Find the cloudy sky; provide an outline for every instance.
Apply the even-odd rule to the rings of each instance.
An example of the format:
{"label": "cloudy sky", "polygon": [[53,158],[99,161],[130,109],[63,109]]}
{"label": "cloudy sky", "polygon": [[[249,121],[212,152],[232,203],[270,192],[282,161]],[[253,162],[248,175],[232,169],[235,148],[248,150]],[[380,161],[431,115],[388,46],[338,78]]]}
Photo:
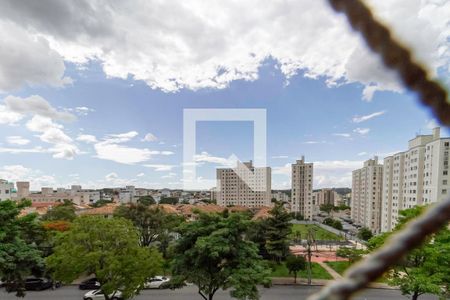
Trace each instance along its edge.
{"label": "cloudy sky", "polygon": [[[0,0],[0,162],[0,178],[11,180],[30,180],[33,188],[81,184],[86,187],[120,186],[131,184],[141,187],[181,188],[183,164],[183,108],[264,108],[267,113],[267,162],[272,167],[274,188],[290,188],[290,164],[302,155],[315,164],[314,188],[351,185],[351,170],[361,166],[362,161],[374,155],[384,156],[405,149],[409,140],[419,133],[429,133],[436,123],[429,111],[419,106],[414,95],[403,90],[394,74],[384,69],[377,57],[369,52],[360,38],[350,30],[343,16],[334,14],[324,0],[166,1],[117,1]],[[414,49],[417,60],[426,64],[431,74],[449,86],[450,60],[450,2],[443,0],[372,0],[367,2],[380,20],[390,25],[399,40]],[[253,159],[253,124],[249,122],[205,122],[197,124],[197,175],[206,181],[215,178],[215,167],[228,165],[233,154],[243,160]]]}

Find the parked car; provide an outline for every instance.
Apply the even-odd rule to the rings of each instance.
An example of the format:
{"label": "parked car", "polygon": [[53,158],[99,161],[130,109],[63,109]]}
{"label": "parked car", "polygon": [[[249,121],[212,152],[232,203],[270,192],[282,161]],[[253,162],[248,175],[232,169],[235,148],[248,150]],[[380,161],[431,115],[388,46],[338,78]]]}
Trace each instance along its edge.
{"label": "parked car", "polygon": [[[54,282],[53,280],[45,278],[30,277],[25,279],[24,286],[25,290],[29,291],[31,290],[38,291],[61,286],[61,282]],[[14,291],[17,290],[18,286],[17,284],[11,284],[13,285],[8,285],[6,288],[8,292]]]}
{"label": "parked car", "polygon": [[79,289],[82,290],[98,290],[101,286],[99,282],[98,283],[97,278],[93,277],[95,278],[91,278],[84,281],[79,284]]}
{"label": "parked car", "polygon": [[[100,290],[93,290],[86,293],[83,298],[85,300],[91,300],[100,299],[104,300],[105,298],[105,297],[104,293]],[[114,300],[123,300],[122,293],[121,291],[117,291],[109,295],[109,299]]]}
{"label": "parked car", "polygon": [[146,281],[148,282],[144,283],[144,288],[147,289],[158,289],[165,288],[165,284],[169,282],[170,280],[171,279],[164,276],[156,276]]}

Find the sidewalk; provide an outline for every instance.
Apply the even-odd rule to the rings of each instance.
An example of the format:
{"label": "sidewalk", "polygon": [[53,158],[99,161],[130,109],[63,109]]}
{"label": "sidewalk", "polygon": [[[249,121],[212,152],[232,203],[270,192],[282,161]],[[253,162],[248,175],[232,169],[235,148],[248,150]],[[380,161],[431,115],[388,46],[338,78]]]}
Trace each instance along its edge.
{"label": "sidewalk", "polygon": [[[272,284],[275,285],[297,285],[299,286],[308,285],[308,280],[305,278],[297,278],[297,283],[294,283],[294,277],[272,277]],[[382,289],[387,289],[398,290],[398,287],[389,286],[389,285],[382,283],[370,283],[367,288]],[[314,286],[323,286],[328,284],[334,281],[335,280],[313,279],[311,281],[311,285]]]}

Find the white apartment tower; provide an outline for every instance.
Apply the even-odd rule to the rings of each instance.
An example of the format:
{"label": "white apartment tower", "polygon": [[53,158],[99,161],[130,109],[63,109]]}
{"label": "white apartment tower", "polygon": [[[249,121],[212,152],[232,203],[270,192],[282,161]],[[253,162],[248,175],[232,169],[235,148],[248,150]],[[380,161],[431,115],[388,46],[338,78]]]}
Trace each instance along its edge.
{"label": "white apartment tower", "polygon": [[351,213],[351,217],[356,224],[369,228],[374,233],[380,232],[381,222],[381,209],[382,195],[383,173],[383,165],[378,163],[378,157],[374,157],[374,159],[367,160],[364,164],[363,168],[353,171],[352,176],[352,190]]}
{"label": "white apartment tower", "polygon": [[291,177],[292,181],[291,188],[291,211],[300,213],[306,219],[311,220],[313,215],[313,203],[312,199],[313,187],[313,163],[305,163],[305,159],[303,155],[301,160],[297,160],[295,164],[292,164],[292,170]]}
{"label": "white apartment tower", "polygon": [[449,164],[450,138],[440,138],[440,128],[435,128],[432,135],[419,135],[415,138],[409,141],[408,150],[385,158],[384,162],[385,168],[384,172],[381,231],[385,232],[390,231],[396,226],[398,218],[398,212],[404,209],[411,208],[417,205],[424,205],[444,200],[449,194],[450,187]]}
{"label": "white apartment tower", "polygon": [[214,193],[217,198],[217,204],[221,206],[227,206],[238,205],[252,208],[256,208],[271,205],[271,167],[254,167],[252,161],[248,161],[250,162],[238,163],[236,168],[219,168],[216,173],[217,177],[217,189]]}

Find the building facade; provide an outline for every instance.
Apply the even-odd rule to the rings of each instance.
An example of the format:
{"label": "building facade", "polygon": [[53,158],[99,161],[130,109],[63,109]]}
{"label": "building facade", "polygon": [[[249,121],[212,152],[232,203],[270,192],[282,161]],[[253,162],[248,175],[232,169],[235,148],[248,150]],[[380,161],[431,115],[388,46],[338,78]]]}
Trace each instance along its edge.
{"label": "building facade", "polygon": [[398,214],[400,210],[411,208],[418,205],[425,205],[441,201],[448,197],[450,189],[449,162],[450,142],[450,138],[440,138],[440,128],[435,128],[432,135],[420,135],[409,141],[407,151],[398,153],[392,156],[386,157],[384,161],[385,168],[384,172],[381,231],[385,232],[390,231],[397,225],[398,219]]}
{"label": "building facade", "polygon": [[217,190],[215,191],[217,199],[217,204],[221,206],[230,206],[237,205],[252,208],[256,208],[271,205],[271,167],[254,167],[252,161],[249,162],[239,163],[236,168],[220,168],[216,170],[217,180]]}
{"label": "building facade", "polygon": [[0,201],[6,200],[10,199],[15,198],[16,194],[16,190],[14,188],[14,183],[10,182],[9,182],[6,180],[0,179]]}
{"label": "building facade", "polygon": [[351,217],[355,224],[369,228],[372,232],[376,233],[380,232],[381,226],[381,207],[383,183],[383,165],[378,163],[378,158],[376,157],[373,159],[367,160],[364,164],[363,168],[352,171],[352,184]]}
{"label": "building facade", "polygon": [[313,163],[306,163],[303,155],[301,160],[297,160],[295,164],[292,164],[291,177],[292,182],[291,185],[291,211],[293,212],[300,213],[306,219],[312,220],[313,215],[314,211],[313,206],[312,196],[313,192]]}

